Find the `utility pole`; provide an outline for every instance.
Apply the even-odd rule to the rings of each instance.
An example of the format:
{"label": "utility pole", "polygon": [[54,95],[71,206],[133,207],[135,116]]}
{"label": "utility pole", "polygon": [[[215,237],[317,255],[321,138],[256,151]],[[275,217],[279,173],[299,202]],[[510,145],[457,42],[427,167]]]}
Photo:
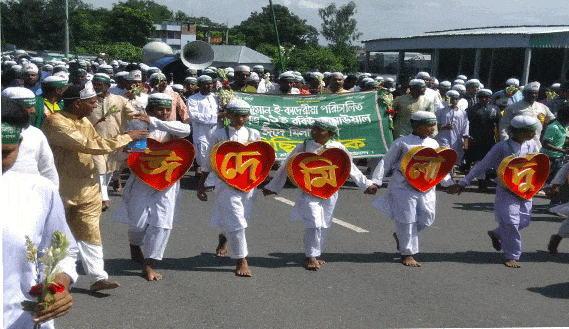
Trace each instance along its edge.
{"label": "utility pole", "polygon": [[69,5],[68,0],[65,0],[65,57],[68,58],[69,58],[69,13],[68,9]]}
{"label": "utility pole", "polygon": [[285,71],[284,66],[281,47],[280,43],[279,36],[276,19],[272,2],[272,0],[269,0],[270,5],[273,17],[273,18],[275,29],[277,40],[279,56],[281,67],[282,72],[284,72]]}

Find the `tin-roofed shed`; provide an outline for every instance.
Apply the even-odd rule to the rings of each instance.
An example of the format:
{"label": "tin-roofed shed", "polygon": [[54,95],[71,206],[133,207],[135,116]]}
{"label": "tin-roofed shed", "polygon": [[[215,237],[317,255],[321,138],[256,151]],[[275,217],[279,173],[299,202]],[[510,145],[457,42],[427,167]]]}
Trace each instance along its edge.
{"label": "tin-roofed shed", "polygon": [[404,53],[408,51],[428,53],[432,54],[431,73],[435,76],[440,77],[453,78],[458,74],[464,74],[480,79],[490,86],[496,81],[501,82],[511,76],[521,77],[521,82],[525,84],[531,79],[548,83],[567,80],[567,75],[569,67],[569,25],[541,26],[510,26],[475,28],[428,32],[422,35],[408,37],[375,39],[363,41],[367,65],[370,52],[399,51],[399,57],[398,72],[402,70]]}

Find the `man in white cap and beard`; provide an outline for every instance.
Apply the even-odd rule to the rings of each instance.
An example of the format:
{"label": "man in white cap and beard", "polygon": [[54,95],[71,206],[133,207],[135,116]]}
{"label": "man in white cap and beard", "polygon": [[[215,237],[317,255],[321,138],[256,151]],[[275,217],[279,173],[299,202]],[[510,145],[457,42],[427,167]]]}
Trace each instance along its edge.
{"label": "man in white cap and beard", "polygon": [[439,109],[446,107],[442,104],[441,100],[441,96],[438,92],[434,90],[429,88],[429,87],[431,83],[431,78],[428,72],[420,72],[416,75],[416,79],[420,79],[424,80],[427,87],[425,90],[424,96],[433,103],[433,104],[435,111]]}
{"label": "man in white cap and beard", "polygon": [[524,87],[523,94],[524,97],[522,101],[513,104],[505,108],[504,112],[499,124],[500,136],[501,141],[509,138],[508,132],[508,128],[513,118],[519,115],[524,115],[533,117],[539,120],[539,124],[534,139],[538,148],[541,148],[540,138],[542,129],[543,129],[544,125],[548,123],[555,118],[547,106],[546,106],[541,103],[537,102],[540,86],[540,82],[531,82]]}
{"label": "man in white cap and beard", "polygon": [[24,87],[29,89],[37,95],[41,92],[39,81],[39,71],[36,65],[32,63],[29,63],[22,67],[22,74],[24,83]]}
{"label": "man in white cap and beard", "polygon": [[[138,113],[124,97],[110,93],[110,77],[103,73],[96,73],[93,78],[93,86],[97,94],[97,100],[98,106],[86,117],[94,126],[96,132],[103,138],[111,138],[125,133],[129,121]],[[121,150],[120,151],[102,155],[95,155],[93,158],[99,174],[99,181],[102,198],[102,211],[106,211],[109,207],[110,199],[108,195],[108,187],[115,171],[119,171],[124,167],[126,158]]]}

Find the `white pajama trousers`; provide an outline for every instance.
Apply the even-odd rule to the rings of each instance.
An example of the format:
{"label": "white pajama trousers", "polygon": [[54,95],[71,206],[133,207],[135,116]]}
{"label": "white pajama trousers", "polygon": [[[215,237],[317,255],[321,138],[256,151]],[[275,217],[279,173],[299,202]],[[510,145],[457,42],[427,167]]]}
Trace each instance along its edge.
{"label": "white pajama trousers", "polygon": [[328,228],[321,227],[319,228],[305,228],[304,243],[305,256],[309,258],[314,257],[320,257],[322,253],[324,248],[324,244],[327,236],[327,232]]}
{"label": "white pajama trousers", "polygon": [[237,231],[226,232],[228,240],[234,254],[234,257],[238,259],[246,258],[248,254],[247,241],[246,243],[245,229],[235,230]]}
{"label": "white pajama trousers", "polygon": [[99,183],[101,192],[102,200],[103,201],[109,201],[108,191],[108,187],[110,183],[113,176],[113,172],[105,174],[100,174],[99,177]]}
{"label": "white pajama trousers", "polygon": [[89,243],[81,240],[76,240],[82,264],[85,271],[87,275],[93,278],[93,283],[101,280],[108,279],[108,275],[104,268],[103,254],[103,250],[102,246]]}
{"label": "white pajama trousers", "polygon": [[172,229],[163,228],[147,225],[145,229],[139,230],[129,228],[128,233],[130,245],[140,246],[143,255],[145,259],[162,260],[164,254],[171,230]]}
{"label": "white pajama trousers", "polygon": [[428,226],[424,223],[417,222],[409,223],[405,223],[395,222],[396,233],[399,243],[399,250],[400,254],[404,256],[413,255],[419,253],[419,243],[418,236],[419,232]]}
{"label": "white pajama trousers", "polygon": [[558,235],[559,235],[563,238],[569,238],[569,218],[563,221],[560,228],[559,227]]}

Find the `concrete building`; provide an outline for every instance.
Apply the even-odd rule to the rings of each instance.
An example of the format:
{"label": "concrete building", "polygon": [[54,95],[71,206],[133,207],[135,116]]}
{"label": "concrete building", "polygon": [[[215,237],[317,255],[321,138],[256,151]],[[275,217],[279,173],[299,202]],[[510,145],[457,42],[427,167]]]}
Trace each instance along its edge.
{"label": "concrete building", "polygon": [[153,37],[153,41],[162,41],[171,46],[174,51],[179,50],[187,43],[191,42],[196,40],[197,27],[196,24],[190,23],[184,23],[173,21],[165,21],[160,24],[154,24],[155,29]]}
{"label": "concrete building", "polygon": [[526,84],[530,80],[536,80],[548,84],[558,81],[564,81],[568,80],[569,62],[569,25],[560,25],[550,26],[541,25],[537,26],[521,26],[489,27],[428,32],[422,35],[399,38],[390,38],[376,39],[363,41],[366,54],[365,68],[369,68],[371,60],[370,56],[372,52],[386,52],[393,51],[398,52],[398,72],[403,72],[405,53],[410,52],[430,53],[432,57],[430,70],[431,74],[440,78],[453,79],[459,74],[464,74],[469,77],[478,78],[487,86],[497,89],[501,89],[503,82],[510,77],[519,77],[522,84]]}

